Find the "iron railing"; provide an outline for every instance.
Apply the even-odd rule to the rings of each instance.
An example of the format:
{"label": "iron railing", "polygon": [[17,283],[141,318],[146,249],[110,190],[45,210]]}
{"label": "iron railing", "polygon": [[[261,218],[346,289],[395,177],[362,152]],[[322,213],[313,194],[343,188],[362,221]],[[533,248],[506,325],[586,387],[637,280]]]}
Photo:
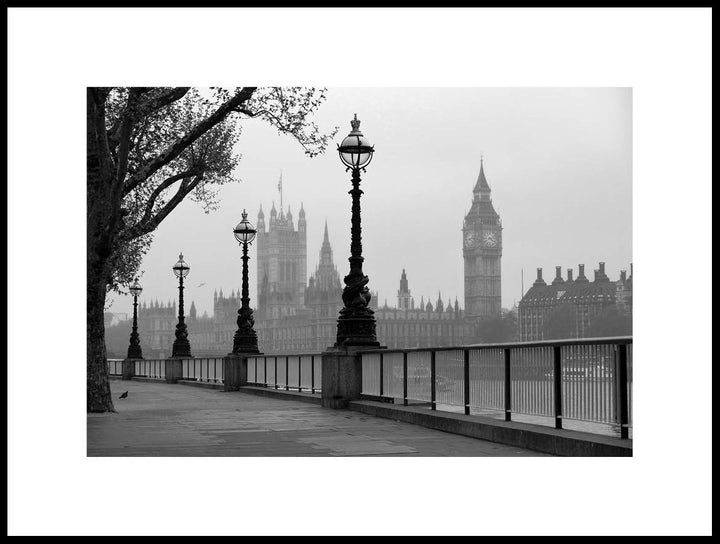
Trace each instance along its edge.
{"label": "iron railing", "polygon": [[322,355],[318,353],[308,353],[304,354],[272,355],[247,356],[247,383],[253,385],[260,385],[277,389],[304,391],[315,393],[322,391],[321,382]]}
{"label": "iron railing", "polygon": [[143,359],[134,361],[134,375],[138,377],[142,377],[158,379],[165,379],[165,359]]}
{"label": "iron railing", "polygon": [[199,358],[185,359],[182,360],[182,379],[208,383],[224,383],[223,357],[206,358],[198,357]]}
{"label": "iron railing", "polygon": [[111,376],[122,376],[122,367],[123,359],[107,359],[108,365],[108,374]]}
{"label": "iron railing", "polygon": [[632,423],[632,337],[619,337],[502,344],[475,345],[460,347],[379,350],[362,352],[362,393],[365,398],[400,401],[404,404],[426,403],[433,410],[458,411],[471,414],[503,416],[509,422],[515,413],[553,420],[556,428],[563,428],[563,420],[604,424],[617,429],[621,438],[628,438]]}

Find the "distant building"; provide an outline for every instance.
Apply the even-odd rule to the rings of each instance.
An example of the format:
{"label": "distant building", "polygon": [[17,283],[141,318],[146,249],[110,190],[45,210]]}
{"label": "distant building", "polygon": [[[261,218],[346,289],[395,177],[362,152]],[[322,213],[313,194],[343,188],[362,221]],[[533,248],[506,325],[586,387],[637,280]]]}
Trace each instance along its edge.
{"label": "distant building", "polygon": [[[343,284],[334,261],[326,223],[318,264],[313,274],[307,280],[307,227],[305,210],[301,204],[296,229],[290,207],[286,214],[281,203],[279,214],[273,202],[268,224],[261,206],[257,217],[256,258],[257,306],[254,313],[259,349],[265,353],[313,352],[325,350],[336,342],[338,312],[343,307],[342,296]],[[378,342],[390,348],[403,348],[460,345],[477,341],[478,324],[484,318],[501,316],[501,282],[502,226],[491,200],[482,162],[474,189],[472,205],[463,222],[463,253],[465,272],[465,306],[473,311],[462,310],[458,300],[444,302],[439,291],[435,304],[421,296],[418,305],[411,294],[406,270],[402,268],[397,295],[397,307],[378,306],[378,292],[371,292],[370,306],[375,312]],[[192,353],[197,356],[220,356],[231,352],[240,302],[240,291],[224,295],[222,289],[214,294],[212,316],[197,317],[193,301],[186,320]],[[165,357],[171,355],[177,321],[176,303],[163,304],[156,302],[139,307],[138,326],[144,357]],[[127,352],[125,343],[112,349],[119,353]]]}
{"label": "distant building", "polygon": [[471,318],[497,317],[501,315],[501,267],[502,245],[502,223],[492,204],[491,191],[485,176],[482,160],[480,171],[473,193],[472,205],[464,220],[463,229],[464,285],[466,315]]}
{"label": "distant building", "polygon": [[537,268],[537,278],[531,287],[524,295],[518,306],[518,324],[520,341],[536,341],[545,339],[545,332],[552,312],[563,305],[567,307],[569,321],[567,329],[570,338],[585,338],[593,318],[611,308],[616,308],[620,315],[632,315],[632,269],[629,277],[622,271],[619,281],[612,282],[605,273],[605,262],[599,262],[599,269],[594,271],[594,279],[591,283],[584,274],[584,264],[579,265],[578,277],[573,279],[573,270],[568,268],[566,280],[562,277],[560,265],[556,267],[556,275],[549,286],[542,277],[542,268]]}

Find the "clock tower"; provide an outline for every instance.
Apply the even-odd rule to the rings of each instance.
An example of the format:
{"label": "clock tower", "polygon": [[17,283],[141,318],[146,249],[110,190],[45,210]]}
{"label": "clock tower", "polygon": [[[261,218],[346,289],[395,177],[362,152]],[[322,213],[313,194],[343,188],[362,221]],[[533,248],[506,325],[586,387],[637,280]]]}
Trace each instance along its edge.
{"label": "clock tower", "polygon": [[472,205],[464,220],[463,230],[465,316],[472,318],[479,318],[501,315],[501,287],[502,223],[492,204],[490,188],[485,177],[482,159],[481,168],[473,193]]}

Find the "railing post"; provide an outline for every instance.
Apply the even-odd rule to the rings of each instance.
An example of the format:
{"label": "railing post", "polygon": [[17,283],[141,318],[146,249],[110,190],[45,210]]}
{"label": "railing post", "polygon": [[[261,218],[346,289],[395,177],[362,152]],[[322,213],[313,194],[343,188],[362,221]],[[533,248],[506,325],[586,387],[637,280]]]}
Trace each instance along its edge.
{"label": "railing post", "polygon": [[430,392],[431,396],[431,410],[436,410],[436,352],[431,350],[430,368],[430,372],[431,388]]}
{"label": "railing post", "polygon": [[[277,367],[278,369],[277,360],[277,356],[275,356],[274,359],[274,389],[278,390],[278,380]],[[267,381],[267,376],[266,378],[266,383]]]}
{"label": "railing post", "polygon": [[301,392],[302,390],[302,386],[301,388],[302,382],[302,376],[301,372],[302,366],[302,355],[298,356],[298,391]]}
{"label": "railing post", "polygon": [[383,360],[383,353],[380,353],[379,372],[379,396],[383,396],[384,392],[384,388],[383,377],[384,372],[383,365],[384,365]]}
{"label": "railing post", "polygon": [[408,405],[407,392],[408,388],[407,359],[407,352],[403,352],[403,405],[406,406]]}
{"label": "railing post", "polygon": [[504,379],[505,401],[505,421],[511,421],[511,348],[504,348]]}
{"label": "railing post", "polygon": [[469,358],[470,352],[466,349],[464,352],[463,385],[464,385],[464,411],[465,415],[470,415],[470,381],[469,362]]}
{"label": "railing post", "polygon": [[131,380],[135,375],[135,359],[124,359],[122,362],[122,367],[121,374],[122,380]]}
{"label": "railing post", "polygon": [[628,399],[628,392],[627,345],[625,344],[619,344],[618,377],[616,383],[619,390],[616,396],[619,402],[618,411],[620,423],[620,431],[622,439],[629,439],[629,422]]}
{"label": "railing post", "polygon": [[314,394],[315,392],[315,386],[314,388],[315,380],[315,374],[314,355],[312,355],[311,358],[311,393]]}
{"label": "railing post", "polygon": [[553,347],[554,357],[553,356],[554,364],[554,404],[555,426],[556,429],[562,429],[562,369],[561,346],[558,345]]}
{"label": "railing post", "polygon": [[289,392],[289,356],[285,356],[285,373],[286,379],[285,390]]}

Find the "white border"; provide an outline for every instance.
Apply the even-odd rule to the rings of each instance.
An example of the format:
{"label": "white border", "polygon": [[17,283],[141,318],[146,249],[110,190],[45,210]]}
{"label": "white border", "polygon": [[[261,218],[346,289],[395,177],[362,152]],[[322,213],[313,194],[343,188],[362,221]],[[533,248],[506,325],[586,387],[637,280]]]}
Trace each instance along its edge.
{"label": "white border", "polygon": [[[710,9],[25,9],[8,9],[9,194],[8,521],[10,534],[291,534],[711,534],[711,359],[710,355],[711,187],[711,13]],[[101,84],[156,84],[231,85],[258,82],[265,84],[321,84],[331,86],[629,86],[634,88],[634,228],[636,368],[635,455],[633,459],[105,459],[85,457],[84,230],[84,87]],[[208,465],[217,476],[203,477]]]}

